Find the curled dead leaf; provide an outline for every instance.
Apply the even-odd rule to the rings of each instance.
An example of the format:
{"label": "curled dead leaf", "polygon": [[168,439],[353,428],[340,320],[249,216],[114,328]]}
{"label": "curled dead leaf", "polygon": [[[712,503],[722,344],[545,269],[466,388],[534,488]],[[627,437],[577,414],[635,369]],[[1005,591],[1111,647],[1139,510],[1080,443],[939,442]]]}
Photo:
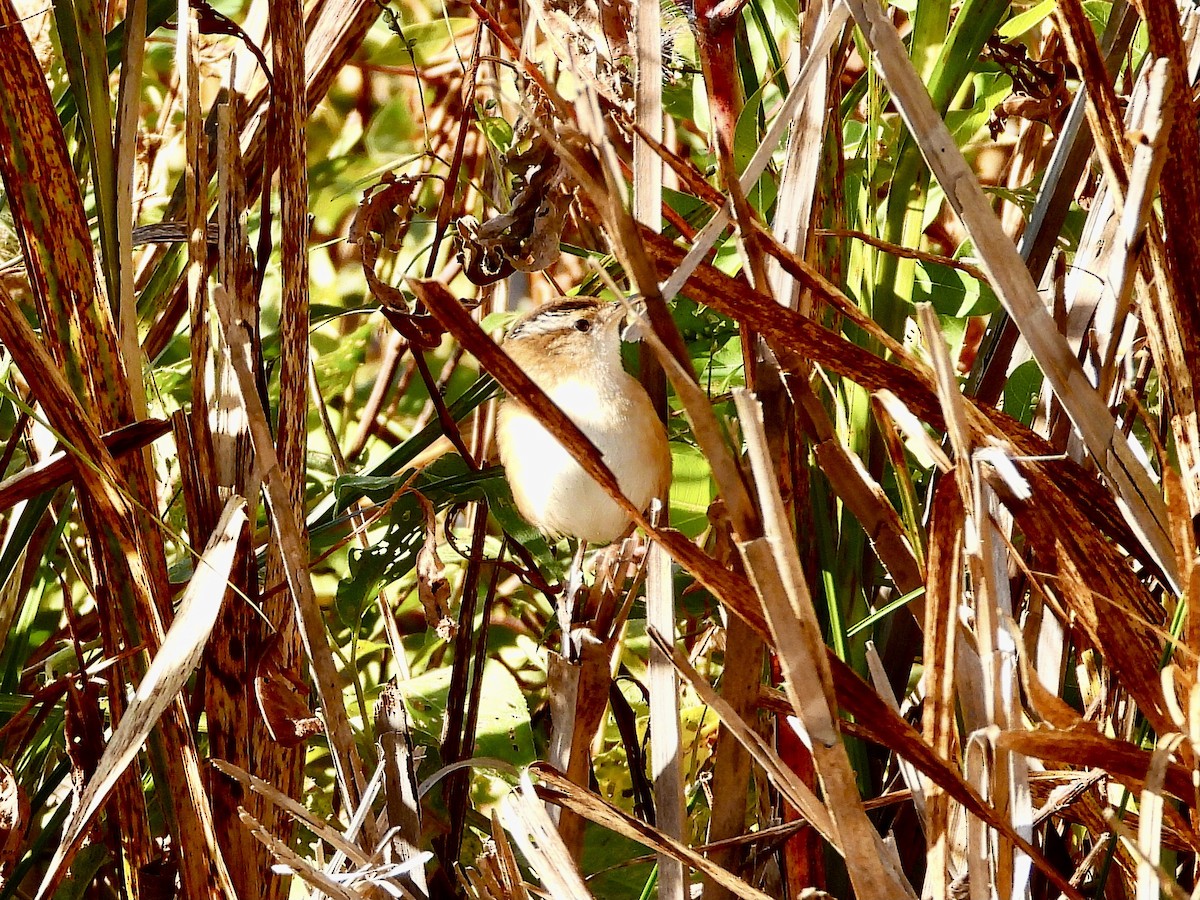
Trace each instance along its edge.
{"label": "curled dead leaf", "polygon": [[428,316],[415,314],[410,308],[409,299],[404,292],[384,282],[377,274],[376,267],[381,251],[396,252],[401,246],[411,226],[414,210],[414,197],[420,180],[404,177],[396,178],[388,173],[381,182],[366,191],[350,229],[349,242],[359,245],[363,272],[371,292],[381,302],[381,311],[391,324],[412,344],[425,349],[432,349],[440,343],[443,332],[435,320]]}
{"label": "curled dead leaf", "polygon": [[442,639],[450,639],[457,632],[457,624],[451,614],[449,603],[451,590],[444,566],[437,554],[437,528],[436,515],[433,505],[424,495],[414,491],[423,515],[425,531],[425,539],[417,555],[415,567],[417,575],[418,595],[428,623]]}
{"label": "curled dead leaf", "polygon": [[513,191],[508,212],[496,215],[481,224],[474,216],[463,216],[456,224],[459,258],[469,279],[477,285],[490,284],[516,271],[531,272],[544,270],[559,258],[561,237],[572,195],[572,187],[565,167],[555,154],[549,142],[539,134],[528,151],[506,157],[503,164],[512,176]]}
{"label": "curled dead leaf", "polygon": [[297,673],[285,664],[282,654],[282,645],[277,635],[271,637],[256,665],[254,683],[256,699],[271,738],[285,747],[296,746],[311,736],[325,731],[322,720],[312,714],[308,704],[309,689]]}

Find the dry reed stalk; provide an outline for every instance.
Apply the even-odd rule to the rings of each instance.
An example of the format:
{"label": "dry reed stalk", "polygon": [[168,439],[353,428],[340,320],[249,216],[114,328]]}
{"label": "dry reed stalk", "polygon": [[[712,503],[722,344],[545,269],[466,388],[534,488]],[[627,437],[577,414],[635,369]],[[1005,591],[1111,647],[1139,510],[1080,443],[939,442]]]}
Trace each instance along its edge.
{"label": "dry reed stalk", "polygon": [[[964,503],[965,521],[964,551],[973,591],[975,620],[974,632],[981,665],[979,684],[961,683],[960,694],[983,696],[984,720],[971,727],[1010,729],[1017,724],[1014,650],[1009,629],[1012,613],[1007,574],[1007,562],[994,519],[996,509],[991,490],[978,471],[984,452],[968,424],[965,407],[936,317],[927,303],[918,307],[918,318],[929,350],[948,427],[947,432],[958,463],[953,472]],[[1027,838],[1032,837],[1028,804],[1027,770],[1020,756],[1000,750],[990,754],[988,794],[1002,816],[1011,817],[1017,831]],[[1012,845],[1001,837],[995,851],[985,854],[995,865],[994,876],[978,869],[978,856],[972,858],[971,883],[995,884],[1002,897],[1024,894],[1028,876],[1028,861],[1015,856]],[[961,670],[963,675],[973,671],[974,666]],[[954,569],[956,577],[966,574]]]}
{"label": "dry reed stalk", "polygon": [[[206,660],[205,700],[210,756],[249,769],[259,757],[253,744],[255,687],[260,675],[252,669],[252,660],[264,643],[262,624],[251,608],[259,599],[258,567],[248,531],[230,582],[240,594],[230,598],[216,627],[213,651]],[[244,218],[245,182],[235,124],[242,97],[236,88],[237,74],[231,62],[229,101],[218,108],[217,156],[219,244],[216,280],[235,300],[237,318],[257,323],[253,268]],[[256,473],[248,426],[242,417],[235,373],[226,354],[213,352],[211,339],[206,364],[212,372],[211,388],[206,384],[209,448],[205,456],[211,459],[212,471],[201,482],[214,497],[228,491],[250,498],[257,514],[261,480]],[[227,781],[213,777],[211,783],[215,817],[235,882],[242,893],[263,895],[268,859],[265,849],[242,826],[238,805],[246,803],[253,814],[264,815],[257,798],[246,798]],[[255,326],[251,351],[256,362],[262,359]]]}
{"label": "dry reed stalk", "polygon": [[[307,463],[307,373],[309,365],[308,182],[305,125],[309,110],[306,89],[306,29],[302,0],[284,0],[270,4],[269,18],[272,58],[272,86],[267,127],[271,139],[267,157],[278,166],[281,275],[279,389],[274,445],[277,466],[269,465],[260,443],[271,435],[251,432],[257,459],[273,473],[263,478],[268,489],[268,504],[276,531],[268,555],[265,583],[274,584],[286,577],[291,592],[264,599],[263,612],[277,630],[279,669],[299,680],[305,654],[317,674],[318,692],[329,720],[331,752],[338,763],[339,784],[348,808],[356,808],[365,784],[342,699],[324,623],[308,575],[293,572],[308,556],[308,540],[305,528],[305,483]],[[254,751],[263,776],[287,795],[299,797],[303,783],[303,750],[268,741],[262,727],[257,729]],[[229,333],[230,322],[223,323],[235,366],[253,361]],[[275,879],[267,886],[271,897],[281,900],[286,885]],[[263,825],[272,830],[285,824],[264,809]],[[248,383],[238,370],[243,404],[249,406]],[[288,536],[278,532],[278,521],[287,520]]]}
{"label": "dry reed stalk", "polygon": [[[746,827],[747,803],[752,777],[752,756],[724,723],[718,734],[712,774],[712,801],[708,838],[710,844],[723,842],[744,834]],[[738,719],[752,723],[758,713],[758,697],[761,686],[765,644],[749,625],[734,616],[727,624],[725,662],[719,695]],[[712,853],[713,862],[729,871],[738,871],[738,862],[744,857],[735,845]],[[705,896],[720,900],[732,897],[732,893],[713,879],[705,877]]]}
{"label": "dry reed stalk", "polygon": [[[686,839],[687,823],[678,681],[668,659],[654,647],[650,652],[648,678],[651,738],[651,770],[654,786],[656,822],[663,833],[679,841]],[[647,626],[673,637],[675,630],[675,609],[671,560],[662,546],[653,546],[648,551],[646,584]],[[663,898],[681,900],[688,896],[687,870],[675,856],[659,853],[659,876]]]}
{"label": "dry reed stalk", "polygon": [[[145,46],[147,10],[146,0],[131,0],[126,5],[124,21],[125,40],[122,48],[120,86],[115,137],[116,193],[115,200],[115,215],[119,248],[119,317],[122,351],[128,372],[141,373],[143,366],[137,321],[133,243],[135,219],[133,203],[138,125]],[[145,418],[147,410],[144,385],[140,376],[130,379],[134,412],[140,418]]]}
{"label": "dry reed stalk", "polygon": [[1165,530],[1163,503],[1141,461],[1134,455],[1125,436],[1116,427],[1104,401],[1090,385],[1037,295],[1036,287],[1010,241],[1004,235],[974,175],[966,163],[912,67],[893,25],[874,7],[859,0],[847,0],[864,36],[872,49],[905,122],[971,238],[1001,302],[1022,331],[1042,369],[1082,435],[1097,464],[1108,479],[1130,525],[1157,562],[1171,585],[1179,581]]}
{"label": "dry reed stalk", "polygon": [[[650,140],[635,138],[633,144],[632,215],[652,230],[660,230],[664,166],[648,141],[661,142],[664,134],[662,95],[663,73],[661,11],[659,0],[633,0],[633,11],[636,55],[634,115],[636,123]],[[651,741],[651,771],[654,783],[656,822],[662,831],[679,841],[685,838],[687,822],[679,714],[679,687],[669,661],[651,648],[648,679]],[[667,634],[674,631],[675,601],[670,559],[659,545],[648,547],[646,588],[647,622]],[[667,853],[658,855],[660,897],[681,900],[687,896],[687,872],[681,861]],[[665,383],[651,355],[643,353],[643,383],[648,385],[660,411],[666,411]],[[666,515],[665,504],[659,515]]]}
{"label": "dry reed stalk", "polygon": [[[289,489],[281,475],[266,415],[257,392],[255,378],[250,366],[251,346],[245,322],[234,319],[231,298],[219,285],[214,292],[214,303],[222,327],[223,345],[220,352],[227,354],[237,378],[238,387],[254,450],[262,473],[272,525],[281,550],[280,560],[294,604],[298,632],[312,670],[327,727],[339,788],[347,808],[357,810],[365,784],[362,765],[354,740],[322,615],[307,566],[307,546],[295,514]],[[365,833],[372,846],[377,840],[374,824],[370,823]]]}
{"label": "dry reed stalk", "polygon": [[758,590],[774,639],[774,646],[784,674],[788,696],[808,736],[825,799],[847,858],[855,860],[849,875],[859,897],[883,897],[915,896],[911,887],[892,863],[863,809],[850,762],[840,735],[834,686],[819,625],[795,549],[795,540],[778,492],[761,418],[761,409],[744,391],[734,393],[755,479],[765,534],[763,539],[742,542],[739,546],[747,569]]}
{"label": "dry reed stalk", "polygon": [[[963,505],[956,481],[946,477],[935,491],[929,528],[928,571],[924,625],[925,698],[922,714],[923,735],[935,753],[949,763],[956,759],[955,661],[958,614],[961,601],[963,563],[962,559]],[[962,868],[962,847],[954,842],[951,799],[940,785],[931,780],[927,786],[928,846],[925,889],[933,900],[946,900],[953,880]]]}
{"label": "dry reed stalk", "polygon": [[[115,656],[121,639],[135,645],[144,640],[151,653],[158,649],[171,614],[163,543],[154,520],[156,503],[144,458],[135,455],[114,463],[98,434],[133,421],[132,401],[115,325],[92,259],[92,244],[63,134],[44,79],[12,5],[6,1],[0,5],[0,42],[5,58],[13,62],[0,73],[0,165],[22,242],[47,347],[34,337],[23,317],[2,297],[5,316],[4,340],[58,429],[87,460],[79,469],[85,523],[95,566],[118,603],[102,602],[107,648]],[[168,820],[178,847],[189,849],[180,866],[184,884],[193,896],[217,896],[230,888],[216,846],[185,707],[176,702],[151,737],[150,761],[168,804]],[[116,812],[124,823],[129,863],[134,871],[153,857],[139,785],[129,779],[118,790]],[[122,708],[120,680],[109,679],[114,711]],[[138,659],[134,668],[144,671],[145,659]],[[115,486],[128,490],[134,505]],[[91,414],[77,406],[85,399]]]}
{"label": "dry reed stalk", "polygon": [[[417,792],[416,761],[407,715],[399,690],[392,684],[383,689],[376,707],[376,733],[379,746],[381,763],[384,767],[386,807],[390,829],[394,830],[390,843],[390,856],[385,858],[385,862],[408,862],[417,858],[422,843],[420,799]],[[410,888],[419,896],[428,896],[428,889],[424,868],[414,870],[407,880]]]}
{"label": "dry reed stalk", "polygon": [[[159,719],[179,697],[179,692],[198,664],[219,612],[226,582],[233,564],[238,539],[246,520],[244,500],[234,496],[228,502],[182,598],[178,613],[110,739],[91,779],[83,792],[64,829],[63,837],[35,895],[40,900],[50,897],[68,868],[91,821],[124,771],[132,762]],[[227,897],[234,897],[227,872],[214,873]]]}

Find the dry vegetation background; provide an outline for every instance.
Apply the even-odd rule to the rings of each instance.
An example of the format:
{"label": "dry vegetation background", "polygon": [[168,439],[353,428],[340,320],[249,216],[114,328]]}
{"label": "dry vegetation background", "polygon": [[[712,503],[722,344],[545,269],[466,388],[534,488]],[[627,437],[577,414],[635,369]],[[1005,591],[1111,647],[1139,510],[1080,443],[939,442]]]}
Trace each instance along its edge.
{"label": "dry vegetation background", "polygon": [[[904,0],[685,0],[276,0],[0,0],[0,898],[664,897],[1158,898],[1200,896],[1200,645],[1196,518],[1200,511],[1200,153],[1195,100],[1200,16],[1167,0]],[[645,300],[644,342],[628,356],[667,418],[675,466],[668,516],[595,557],[570,641],[553,615],[570,548],[552,547],[520,520],[490,447],[498,389],[521,396],[603,484],[615,485],[601,459],[493,343],[517,309],[567,292]]]}

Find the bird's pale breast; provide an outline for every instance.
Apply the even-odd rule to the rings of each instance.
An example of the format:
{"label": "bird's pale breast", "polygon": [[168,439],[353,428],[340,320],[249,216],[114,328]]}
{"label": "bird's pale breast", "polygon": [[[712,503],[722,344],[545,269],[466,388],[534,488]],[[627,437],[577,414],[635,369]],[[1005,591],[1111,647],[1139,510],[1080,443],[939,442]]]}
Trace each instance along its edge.
{"label": "bird's pale breast", "polygon": [[[501,410],[499,450],[519,509],[530,522],[547,533],[577,537],[599,545],[613,541],[627,529],[630,521],[624,510],[584,471],[569,453],[522,405],[509,401]],[[665,434],[642,387],[622,372],[629,382],[620,385],[621,391],[605,390],[603,385],[567,378],[547,392],[599,449],[626,496],[638,509],[645,509],[656,495],[664,492],[669,479],[669,452]]]}

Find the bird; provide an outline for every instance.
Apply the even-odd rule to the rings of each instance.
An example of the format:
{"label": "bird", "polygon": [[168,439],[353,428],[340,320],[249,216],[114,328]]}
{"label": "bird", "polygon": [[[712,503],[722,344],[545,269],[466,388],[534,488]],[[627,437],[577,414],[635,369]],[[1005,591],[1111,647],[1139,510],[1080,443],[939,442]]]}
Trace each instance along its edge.
{"label": "bird", "polygon": [[[656,498],[665,502],[671,478],[671,454],[666,430],[643,386],[623,369],[620,352],[623,306],[580,296],[549,302],[523,315],[513,325],[502,345],[511,358],[597,447],[624,494],[638,510],[646,510]],[[519,512],[531,524],[551,539],[574,538],[583,546],[608,544],[630,532],[631,517],[579,464],[568,451],[516,397],[508,397],[499,408],[496,427],[497,450]]]}

